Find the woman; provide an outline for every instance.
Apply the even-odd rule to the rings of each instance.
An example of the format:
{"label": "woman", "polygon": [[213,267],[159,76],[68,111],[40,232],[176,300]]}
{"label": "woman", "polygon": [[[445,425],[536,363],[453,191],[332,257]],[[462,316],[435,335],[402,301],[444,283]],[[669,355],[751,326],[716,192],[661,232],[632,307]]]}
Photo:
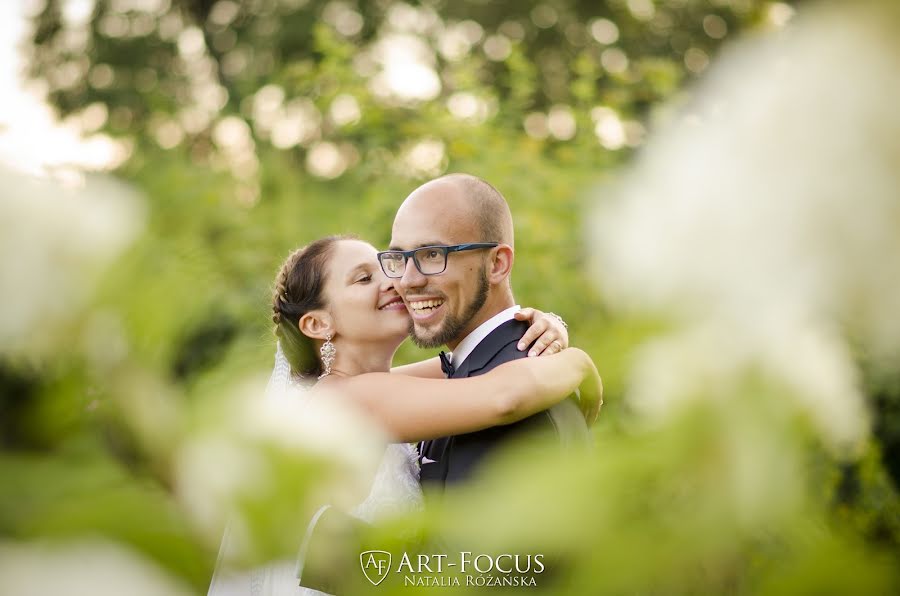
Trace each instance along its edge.
{"label": "woman", "polygon": [[[378,264],[375,247],[351,237],[326,237],[290,254],[277,276],[273,300],[273,319],[279,342],[279,359],[273,381],[286,358],[294,384],[310,386],[303,399],[327,394],[364,410],[399,443],[389,445],[368,497],[350,513],[366,521],[421,506],[416,451],[408,442],[464,433],[515,422],[550,407],[581,387],[581,407],[589,423],[596,419],[603,391],[596,369],[587,354],[577,349],[563,349],[566,339],[564,329],[551,317],[546,315],[523,336],[524,347],[537,337],[533,350],[546,357],[526,358],[500,365],[489,373],[472,378],[445,380],[437,358],[391,370],[392,357],[409,332],[409,318],[405,305]],[[304,557],[301,551],[299,567],[293,564],[276,564],[242,578],[226,578],[216,571],[209,594],[253,594],[256,587],[275,594],[313,593],[296,586]],[[516,318],[538,318],[532,311]],[[326,341],[312,338],[325,335]]]}

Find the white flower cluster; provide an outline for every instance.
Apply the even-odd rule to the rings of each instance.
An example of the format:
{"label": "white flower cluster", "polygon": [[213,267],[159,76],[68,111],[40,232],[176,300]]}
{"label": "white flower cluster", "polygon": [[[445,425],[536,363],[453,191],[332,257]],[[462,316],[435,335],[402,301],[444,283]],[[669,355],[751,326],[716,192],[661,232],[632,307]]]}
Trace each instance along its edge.
{"label": "white flower cluster", "polygon": [[[239,559],[252,552],[266,532],[276,532],[289,550],[284,555],[296,554],[296,535],[301,537],[312,512],[325,502],[347,510],[364,499],[384,453],[388,439],[366,418],[343,404],[337,397],[319,389],[313,392],[296,388],[280,388],[263,398],[260,389],[265,383],[252,377],[233,392],[205,405],[205,409],[197,412],[197,429],[180,448],[175,458],[176,492],[190,519],[213,545],[219,541],[226,523],[241,537],[237,542],[243,550],[229,555]],[[264,515],[246,504],[251,502],[268,503]]]}
{"label": "white flower cluster", "polygon": [[170,575],[155,563],[127,546],[100,539],[82,539],[65,541],[0,542],[0,594],[23,596],[40,596],[51,594],[114,596],[125,594],[136,596],[186,596],[192,593],[190,587]]}
{"label": "white flower cluster", "polygon": [[689,395],[727,395],[742,376],[755,371],[796,397],[827,440],[837,447],[853,446],[866,434],[866,420],[852,345],[870,356],[886,358],[900,354],[900,268],[900,114],[896,109],[900,91],[900,42],[895,34],[900,12],[890,3],[844,3],[814,7],[798,16],[787,29],[731,47],[713,67],[680,118],[652,140],[618,191],[617,199],[602,206],[595,219],[596,267],[609,300],[620,307],[667,314],[677,322],[671,335],[650,343],[638,354],[630,395],[634,405],[648,414],[661,414]]}
{"label": "white flower cluster", "polygon": [[0,311],[0,352],[9,355],[37,355],[65,344],[60,338],[65,333],[64,324],[73,320],[87,302],[100,274],[136,236],[142,225],[142,205],[133,191],[109,178],[91,176],[82,187],[66,187],[51,179],[35,178],[0,167],[0,185],[4,190],[0,208],[0,285],[3,289],[3,307]]}

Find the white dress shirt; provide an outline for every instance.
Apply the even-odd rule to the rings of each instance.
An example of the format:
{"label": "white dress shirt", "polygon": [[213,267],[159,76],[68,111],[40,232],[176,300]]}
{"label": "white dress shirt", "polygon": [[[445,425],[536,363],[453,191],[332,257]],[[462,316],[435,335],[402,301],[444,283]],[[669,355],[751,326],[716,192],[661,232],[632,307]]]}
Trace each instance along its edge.
{"label": "white dress shirt", "polygon": [[481,324],[461,341],[457,346],[457,348],[450,353],[452,363],[455,369],[458,369],[465,360],[484,339],[493,331],[502,324],[514,318],[515,313],[522,309],[519,305],[515,305],[500,312]]}

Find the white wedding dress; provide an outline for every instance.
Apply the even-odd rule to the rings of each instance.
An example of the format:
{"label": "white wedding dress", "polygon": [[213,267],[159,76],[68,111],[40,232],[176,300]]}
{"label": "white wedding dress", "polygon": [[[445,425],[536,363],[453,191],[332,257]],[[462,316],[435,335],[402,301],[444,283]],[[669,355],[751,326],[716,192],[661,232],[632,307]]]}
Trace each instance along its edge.
{"label": "white wedding dress", "polygon": [[[388,445],[375,476],[368,496],[348,513],[371,524],[379,519],[419,509],[424,505],[419,480],[418,453],[413,445],[406,443]],[[316,596],[324,593],[298,586],[298,575],[302,569],[305,556],[306,536],[297,536],[298,555],[297,560],[277,562],[245,572],[235,573],[226,570],[223,563],[231,549],[235,548],[230,528],[226,528],[222,541],[208,596]],[[291,376],[290,367],[279,345],[276,354],[276,363],[266,391],[267,398],[272,399],[278,396],[294,396],[300,399],[305,391]],[[316,515],[326,510],[326,505]]]}

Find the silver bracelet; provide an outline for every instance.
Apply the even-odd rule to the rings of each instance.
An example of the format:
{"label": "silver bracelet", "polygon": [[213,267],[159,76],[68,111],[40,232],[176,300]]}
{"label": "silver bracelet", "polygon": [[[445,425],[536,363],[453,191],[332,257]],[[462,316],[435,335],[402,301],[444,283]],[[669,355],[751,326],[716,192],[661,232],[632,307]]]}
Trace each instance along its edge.
{"label": "silver bracelet", "polygon": [[550,312],[546,312],[545,314],[551,316],[555,318],[562,324],[564,328],[568,329],[568,325],[567,324],[562,318],[562,317],[554,313]]}

